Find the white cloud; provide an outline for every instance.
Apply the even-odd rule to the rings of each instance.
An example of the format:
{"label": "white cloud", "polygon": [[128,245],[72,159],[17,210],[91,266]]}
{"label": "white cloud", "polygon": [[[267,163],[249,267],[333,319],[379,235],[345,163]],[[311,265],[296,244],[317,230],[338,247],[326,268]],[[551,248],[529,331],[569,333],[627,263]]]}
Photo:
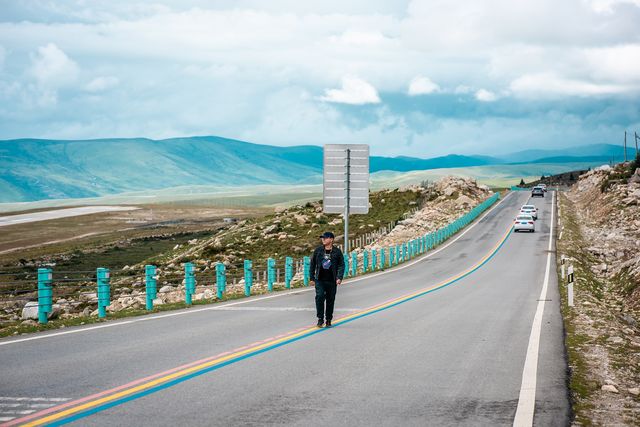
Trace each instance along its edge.
{"label": "white cloud", "polygon": [[39,47],[36,54],[31,56],[32,63],[29,71],[41,87],[53,90],[73,84],[77,79],[79,71],[78,65],[53,43],[48,43],[47,45]]}
{"label": "white cloud", "polygon": [[558,76],[552,73],[540,73],[536,74],[530,74],[519,77],[510,84],[510,89],[517,95],[525,97],[543,98],[548,97],[573,96],[587,97],[589,96],[612,95],[624,93],[630,90],[628,86],[613,84],[601,84]]}
{"label": "white cloud", "polygon": [[356,77],[347,76],[342,79],[342,85],[341,89],[329,89],[325,90],[325,95],[320,98],[321,100],[329,102],[357,105],[370,104],[376,104],[381,102],[376,88],[364,80]]}
{"label": "white cloud", "polygon": [[428,77],[418,76],[413,79],[410,83],[408,90],[408,94],[411,96],[430,94],[439,91],[440,89],[439,85],[430,80]]}
{"label": "white cloud", "polygon": [[113,76],[101,76],[95,78],[85,85],[85,90],[93,93],[102,92],[113,88],[117,86],[120,82],[118,78]]}
{"label": "white cloud", "polygon": [[3,69],[6,56],[6,52],[5,48],[1,45],[0,46],[0,71],[4,70]]}
{"label": "white cloud", "polygon": [[485,102],[492,102],[497,100],[498,96],[494,93],[485,89],[480,89],[475,92],[475,97],[478,101]]}

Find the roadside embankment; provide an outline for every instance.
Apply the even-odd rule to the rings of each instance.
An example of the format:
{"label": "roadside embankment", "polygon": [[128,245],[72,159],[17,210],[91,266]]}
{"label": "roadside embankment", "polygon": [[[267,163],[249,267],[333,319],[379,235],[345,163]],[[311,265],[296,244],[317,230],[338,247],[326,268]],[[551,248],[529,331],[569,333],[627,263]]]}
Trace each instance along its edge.
{"label": "roadside embankment", "polygon": [[575,281],[575,307],[567,307],[567,279],[561,277],[562,310],[565,322],[567,351],[571,373],[570,384],[575,417],[574,425],[640,425],[640,253],[640,171],[627,163],[614,168],[604,167],[582,174],[572,188],[559,196],[559,210],[558,271],[561,275],[560,258],[566,257],[566,266],[573,265]]}

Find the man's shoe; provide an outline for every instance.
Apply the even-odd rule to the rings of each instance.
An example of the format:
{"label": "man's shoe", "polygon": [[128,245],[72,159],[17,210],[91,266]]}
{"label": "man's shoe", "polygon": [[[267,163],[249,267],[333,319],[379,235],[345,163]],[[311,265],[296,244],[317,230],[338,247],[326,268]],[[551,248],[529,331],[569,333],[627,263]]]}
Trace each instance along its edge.
{"label": "man's shoe", "polygon": [[331,320],[327,320],[326,323],[325,327],[328,328],[330,328],[332,325]]}
{"label": "man's shoe", "polygon": [[318,328],[322,328],[324,323],[322,319],[318,319],[317,326]]}

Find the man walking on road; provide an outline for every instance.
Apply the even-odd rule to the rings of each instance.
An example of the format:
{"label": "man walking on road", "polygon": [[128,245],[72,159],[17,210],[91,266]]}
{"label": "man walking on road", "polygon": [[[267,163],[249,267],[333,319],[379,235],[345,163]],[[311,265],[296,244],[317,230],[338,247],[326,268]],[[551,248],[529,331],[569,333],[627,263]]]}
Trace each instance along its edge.
{"label": "man walking on road", "polygon": [[[320,236],[322,244],[315,249],[310,261],[310,274],[311,279],[315,284],[316,295],[315,300],[318,320],[317,325],[320,329],[325,323],[324,320],[326,317],[326,328],[331,327],[337,286],[341,284],[345,268],[343,255],[340,249],[332,245],[335,237],[332,232],[325,232]],[[326,303],[326,312],[325,309],[325,301]]]}

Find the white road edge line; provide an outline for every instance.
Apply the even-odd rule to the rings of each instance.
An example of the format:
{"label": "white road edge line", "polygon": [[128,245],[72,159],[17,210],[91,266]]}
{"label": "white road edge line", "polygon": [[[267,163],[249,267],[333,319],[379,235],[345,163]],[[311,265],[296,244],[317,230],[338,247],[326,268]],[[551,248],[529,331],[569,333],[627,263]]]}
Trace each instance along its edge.
{"label": "white road edge line", "polygon": [[518,404],[513,424],[514,427],[532,426],[534,421],[535,401],[537,382],[537,373],[541,328],[547,293],[550,274],[552,249],[554,229],[555,200],[558,194],[554,191],[552,201],[550,233],[545,274],[543,284],[532,325],[522,377],[522,381],[519,396]]}
{"label": "white road edge line", "polygon": [[[185,311],[143,317],[130,320],[122,321],[67,331],[51,333],[7,341],[0,341],[0,346],[14,344],[65,335],[101,329],[134,323],[190,314],[206,311],[218,310],[222,311],[226,307],[255,302],[314,290],[313,286],[308,288],[299,288],[291,291],[278,293],[258,298],[248,298],[248,299],[216,306],[197,309],[189,309]],[[460,239],[513,193],[514,192],[510,192],[468,227],[462,231],[459,235],[448,243],[430,253],[419,257],[409,262],[396,267],[354,279],[346,280],[344,284],[350,284],[361,281],[370,279],[404,269],[423,261],[442,251]]]}

